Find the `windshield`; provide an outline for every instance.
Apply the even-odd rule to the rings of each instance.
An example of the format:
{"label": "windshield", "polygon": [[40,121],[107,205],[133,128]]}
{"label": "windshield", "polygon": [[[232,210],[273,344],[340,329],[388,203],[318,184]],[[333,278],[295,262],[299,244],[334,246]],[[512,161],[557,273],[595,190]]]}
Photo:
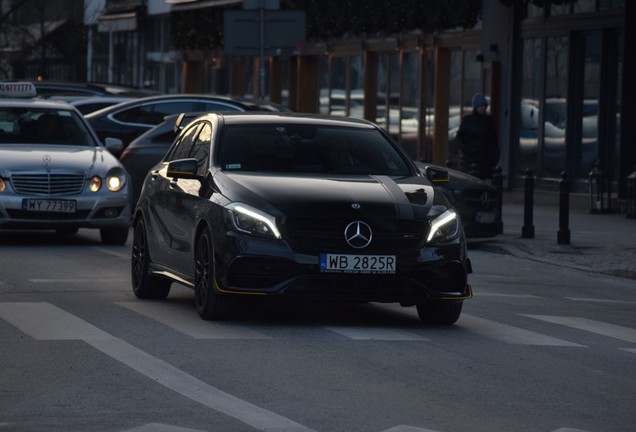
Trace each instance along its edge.
{"label": "windshield", "polygon": [[382,175],[403,177],[411,174],[410,168],[401,152],[388,139],[375,129],[365,129],[308,125],[254,125],[226,126],[220,141],[219,161],[222,169],[226,171],[250,171],[300,173],[324,173]]}
{"label": "windshield", "polygon": [[0,107],[0,144],[46,144],[84,146],[94,146],[98,145],[88,129],[75,112],[70,110],[26,107]]}

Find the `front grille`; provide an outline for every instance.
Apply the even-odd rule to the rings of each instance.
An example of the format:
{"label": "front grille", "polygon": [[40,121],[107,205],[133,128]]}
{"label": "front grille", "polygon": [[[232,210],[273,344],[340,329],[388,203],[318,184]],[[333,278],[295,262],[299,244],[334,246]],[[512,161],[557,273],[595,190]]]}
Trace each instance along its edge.
{"label": "front grille", "polygon": [[15,220],[34,221],[46,221],[53,220],[57,221],[68,220],[83,220],[87,219],[90,212],[90,210],[81,210],[74,213],[44,212],[32,212],[23,210],[7,209],[7,212],[10,218]]}
{"label": "front grille", "polygon": [[42,172],[31,172],[27,173],[15,173],[11,175],[11,183],[16,193],[25,195],[44,196],[52,196],[80,194],[84,189],[85,177],[83,173],[73,172],[54,172],[50,173]]}
{"label": "front grille", "polygon": [[[404,220],[390,218],[362,218],[356,219],[349,217],[317,218],[308,217],[304,218],[291,218],[286,221],[286,228],[291,237],[295,249],[307,253],[331,252],[336,253],[351,253],[355,252],[367,254],[371,253],[394,254],[417,248],[421,245],[423,238],[428,232],[428,223],[420,221]],[[372,229],[372,240],[368,247],[357,249],[350,246],[345,239],[345,227],[355,220],[361,220],[367,223]]]}
{"label": "front grille", "polygon": [[498,192],[478,189],[466,189],[462,192],[463,200],[470,208],[483,211],[486,210],[495,210],[499,197]]}

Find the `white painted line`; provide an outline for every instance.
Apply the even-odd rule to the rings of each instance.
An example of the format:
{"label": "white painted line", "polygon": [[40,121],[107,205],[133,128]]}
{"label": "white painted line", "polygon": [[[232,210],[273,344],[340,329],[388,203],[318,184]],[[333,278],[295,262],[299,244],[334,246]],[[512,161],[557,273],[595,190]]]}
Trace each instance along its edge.
{"label": "white painted line", "polygon": [[221,322],[205,321],[200,318],[194,308],[186,308],[174,305],[167,302],[147,302],[140,301],[136,302],[119,302],[117,304],[159,322],[195,339],[271,339],[271,337],[253,330],[241,325],[228,322]]}
{"label": "white painted line", "polygon": [[49,303],[39,302],[28,302],[26,303],[0,303],[0,317],[7,321],[36,340],[71,340],[104,339],[113,338],[109,334]]}
{"label": "white painted line", "polygon": [[382,432],[438,432],[430,429],[421,428],[405,425],[401,425],[390,428]]}
{"label": "white painted line", "polygon": [[135,370],[156,382],[203,405],[235,418],[259,430],[270,432],[314,432],[313,430],[286,418],[237,398],[193,377],[163,361],[109,334],[55,306],[48,303],[0,303],[0,316],[22,331],[39,340],[82,340],[107,355]]}
{"label": "white painted line", "polygon": [[539,320],[582,330],[601,335],[620,340],[629,342],[636,343],[636,330],[634,329],[578,317],[553,316],[539,315],[522,315]]}
{"label": "white painted line", "polygon": [[604,303],[613,304],[636,304],[636,301],[620,300],[603,299],[595,298],[587,298],[569,297],[565,297],[565,298],[573,301],[588,302]]}
{"label": "white painted line", "polygon": [[431,340],[409,332],[389,329],[360,327],[325,327],[329,330],[351,339],[358,340],[371,340],[394,341],[429,341]]}
{"label": "white painted line", "polygon": [[259,430],[265,431],[308,432],[312,430],[291,420],[237,398],[193,377],[161,360],[146,353],[119,339],[113,338],[111,339],[90,339],[85,341],[102,352],[123,363],[154,381],[178,393],[203,405],[235,418]]}
{"label": "white painted line", "polygon": [[513,298],[530,299],[541,299],[541,297],[539,296],[527,294],[515,294],[497,293],[493,293],[483,292],[479,291],[479,296],[501,297]]}
{"label": "white painted line", "polygon": [[556,338],[539,333],[485,319],[476,317],[466,314],[462,314],[459,321],[456,325],[466,330],[489,338],[516,345],[564,346],[571,347],[586,347],[579,344]]}
{"label": "white painted line", "polygon": [[414,426],[410,426],[400,425],[401,426],[396,426],[391,428],[384,431],[382,432],[438,432],[431,429],[429,429],[419,428]]}
{"label": "white painted line", "polygon": [[148,424],[123,431],[121,432],[206,432],[204,431],[191,429],[157,423],[150,423]]}
{"label": "white painted line", "polygon": [[124,253],[106,248],[100,247],[94,247],[92,248],[102,253],[120,258],[126,260],[130,260],[131,258],[131,254],[130,250]]}
{"label": "white painted line", "polygon": [[636,348],[621,348],[621,350],[636,354]]}
{"label": "white painted line", "polygon": [[129,279],[120,279],[110,278],[106,279],[84,278],[75,278],[53,279],[41,279],[36,278],[32,279],[28,279],[29,282],[34,283],[77,283],[77,284],[81,283],[90,284],[98,282],[106,282],[110,283],[115,282],[122,283],[129,282]]}

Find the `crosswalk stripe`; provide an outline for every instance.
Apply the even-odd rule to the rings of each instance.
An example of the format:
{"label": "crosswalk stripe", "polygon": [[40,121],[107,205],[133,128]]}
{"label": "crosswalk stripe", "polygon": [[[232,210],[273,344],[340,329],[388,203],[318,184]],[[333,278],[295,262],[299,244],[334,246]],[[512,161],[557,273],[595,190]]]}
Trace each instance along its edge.
{"label": "crosswalk stripe", "polygon": [[165,302],[143,302],[119,302],[117,304],[161,323],[193,338],[198,339],[271,339],[271,337],[241,325],[228,322],[222,322],[205,321],[199,318],[193,308],[187,308],[181,307]]}
{"label": "crosswalk stripe", "polygon": [[228,394],[141,350],[132,345],[101,330],[87,322],[49,303],[0,303],[0,318],[4,319],[22,331],[39,340],[81,340],[114,359],[135,370],[155,382],[203,405],[235,418],[259,430],[275,432],[316,432],[311,429],[289,419]]}
{"label": "crosswalk stripe", "polygon": [[636,330],[631,328],[624,327],[580,317],[550,316],[544,315],[521,314],[524,316],[543,321],[578,329],[605,336],[612,338],[629,342],[636,343]]}
{"label": "crosswalk stripe", "polygon": [[469,315],[464,313],[456,325],[468,331],[490,338],[504,342],[517,345],[565,346],[570,347],[585,347],[585,346],[539,333],[497,322]]}
{"label": "crosswalk stripe", "polygon": [[565,298],[573,301],[586,302],[602,303],[615,304],[636,304],[636,301],[622,300],[603,299],[597,298],[589,298],[569,297],[565,297]]}
{"label": "crosswalk stripe", "polygon": [[356,340],[372,340],[395,341],[429,341],[431,340],[409,332],[383,328],[349,327],[344,327],[340,326],[336,327],[331,326],[325,328],[348,338]]}

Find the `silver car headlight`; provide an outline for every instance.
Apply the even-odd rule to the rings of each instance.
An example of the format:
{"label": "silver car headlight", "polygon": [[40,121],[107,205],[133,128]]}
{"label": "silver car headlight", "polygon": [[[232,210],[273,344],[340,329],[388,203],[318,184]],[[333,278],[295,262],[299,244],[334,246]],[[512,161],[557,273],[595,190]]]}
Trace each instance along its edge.
{"label": "silver car headlight", "polygon": [[460,219],[456,212],[449,209],[444,212],[431,221],[431,228],[427,238],[427,242],[438,242],[451,240],[459,235],[460,231]]}
{"label": "silver car headlight", "polygon": [[225,206],[226,212],[232,225],[237,231],[261,237],[273,238],[278,239],[282,238],[276,224],[275,217],[258,209],[242,203],[232,203]]}
{"label": "silver car headlight", "polygon": [[126,182],[126,174],[124,170],[118,167],[109,170],[106,177],[106,186],[110,191],[115,192],[119,191],[125,186]]}

